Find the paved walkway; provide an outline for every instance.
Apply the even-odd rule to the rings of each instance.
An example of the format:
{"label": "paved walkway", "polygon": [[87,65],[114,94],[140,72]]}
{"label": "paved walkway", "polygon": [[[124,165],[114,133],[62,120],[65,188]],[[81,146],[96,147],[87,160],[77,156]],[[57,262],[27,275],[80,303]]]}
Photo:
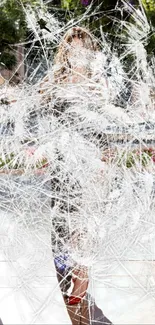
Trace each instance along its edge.
{"label": "paved walkway", "polygon": [[[53,264],[50,243],[50,234],[43,229],[39,231],[35,232],[35,226],[31,229],[23,229],[20,223],[15,224],[8,215],[0,213],[0,217],[0,313],[0,317],[4,325],[11,324],[40,324],[67,325],[71,324],[57,281]],[[95,272],[91,278],[94,279],[90,282],[89,289],[90,294],[95,298],[96,303],[106,316],[115,324],[155,324],[155,262],[129,261],[122,262],[116,263],[116,268],[107,274],[100,274],[100,281],[95,278]]]}
{"label": "paved walkway", "polygon": [[[33,286],[31,286],[32,279],[26,278],[24,280],[24,274],[21,274],[16,262],[10,264],[1,254],[0,261],[0,316],[4,324],[29,324],[33,323],[38,324],[71,324],[59,289],[57,284],[57,280],[54,274],[54,267],[51,262],[48,263],[49,269],[53,270],[53,274],[47,273],[47,265],[45,265],[44,271],[38,270],[33,279]],[[151,294],[144,293],[144,289],[140,288],[140,284],[144,286],[144,281],[148,280],[146,275],[144,273],[141,277],[137,277],[137,282],[133,280],[125,275],[118,274],[113,276],[102,283],[91,283],[89,290],[92,291],[91,285],[93,288],[93,292],[97,304],[103,311],[106,316],[115,324],[154,324],[155,318],[155,301]],[[138,271],[138,265],[143,263],[130,262],[130,266],[134,266]],[[153,274],[149,281],[153,280]]]}

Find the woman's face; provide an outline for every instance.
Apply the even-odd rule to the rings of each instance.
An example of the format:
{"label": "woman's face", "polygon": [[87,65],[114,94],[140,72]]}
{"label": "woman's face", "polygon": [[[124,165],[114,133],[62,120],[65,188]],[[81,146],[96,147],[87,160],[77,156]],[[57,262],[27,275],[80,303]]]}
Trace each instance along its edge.
{"label": "woman's face", "polygon": [[82,73],[82,69],[84,73],[86,68],[87,70],[93,53],[91,49],[86,48],[82,34],[78,29],[77,32],[72,34],[67,46],[67,54],[68,60],[70,64],[71,68]]}
{"label": "woman's face", "polygon": [[88,32],[83,29],[79,27],[74,27],[76,28],[71,28],[66,34],[64,37],[61,50],[62,50],[61,55],[61,59],[63,63],[63,60],[65,65],[66,63],[67,72],[68,76],[66,77],[65,81],[73,83],[79,82],[83,82],[88,76],[90,79],[90,67],[91,63],[94,58],[95,49],[94,48],[94,44],[91,36]]}
{"label": "woman's face", "polygon": [[75,48],[80,47],[78,48],[82,47],[83,49],[83,42],[82,37],[78,37],[76,34],[75,36],[73,36],[70,44],[71,46],[71,48]]}
{"label": "woman's face", "polygon": [[69,37],[67,37],[65,41],[66,43],[67,50],[68,56],[68,58],[73,57],[73,56],[77,58],[80,54],[82,50],[83,52],[84,47],[83,38],[82,40],[82,35],[79,31],[78,29],[73,29],[70,34]]}

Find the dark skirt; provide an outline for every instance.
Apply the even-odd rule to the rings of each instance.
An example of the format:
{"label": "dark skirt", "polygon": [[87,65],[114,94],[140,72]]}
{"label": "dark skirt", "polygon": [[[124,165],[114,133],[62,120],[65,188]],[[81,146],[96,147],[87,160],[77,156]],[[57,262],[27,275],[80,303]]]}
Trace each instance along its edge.
{"label": "dark skirt", "polygon": [[[81,302],[75,305],[69,305],[67,298],[68,297],[67,292],[71,285],[72,275],[72,268],[68,262],[68,253],[66,250],[66,245],[69,241],[71,236],[70,233],[69,226],[65,217],[67,212],[71,215],[74,211],[78,211],[78,207],[73,203],[77,192],[80,196],[79,185],[76,181],[72,186],[70,193],[67,191],[65,191],[66,187],[69,181],[69,177],[66,177],[65,180],[60,181],[60,178],[52,177],[51,183],[52,193],[54,194],[51,199],[51,208],[53,208],[57,203],[58,207],[59,215],[53,218],[52,223],[51,241],[55,267],[56,270],[56,274],[59,284],[64,300],[67,310],[73,325],[103,325],[112,324],[110,320],[105,317],[101,309],[97,307],[93,298],[88,293],[81,301]],[[68,205],[68,197],[72,203]]]}

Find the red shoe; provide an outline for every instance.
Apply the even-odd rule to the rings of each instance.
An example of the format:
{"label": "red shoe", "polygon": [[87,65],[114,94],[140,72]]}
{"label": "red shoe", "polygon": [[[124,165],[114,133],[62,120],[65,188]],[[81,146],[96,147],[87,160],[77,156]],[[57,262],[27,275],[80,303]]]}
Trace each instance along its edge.
{"label": "red shoe", "polygon": [[70,296],[68,299],[68,304],[71,305],[77,304],[81,302],[82,298],[83,297]]}

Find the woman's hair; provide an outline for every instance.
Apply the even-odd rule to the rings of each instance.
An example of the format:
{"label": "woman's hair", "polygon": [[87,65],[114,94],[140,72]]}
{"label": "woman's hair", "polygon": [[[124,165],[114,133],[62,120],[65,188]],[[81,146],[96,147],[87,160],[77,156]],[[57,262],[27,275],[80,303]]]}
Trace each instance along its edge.
{"label": "woman's hair", "polygon": [[[82,45],[84,50],[87,50],[92,53],[98,50],[97,42],[96,42],[95,38],[87,29],[79,27],[73,27],[68,30],[65,34],[62,41],[59,46],[58,49],[57,53],[55,57],[55,67],[54,78],[56,83],[59,83],[67,81],[68,77],[68,76],[71,72],[71,68],[69,60],[69,56],[71,52],[71,44],[74,39],[74,37],[79,38],[81,42],[82,40]],[[90,69],[87,69],[89,70],[85,72],[86,77],[90,77],[91,75]]]}

